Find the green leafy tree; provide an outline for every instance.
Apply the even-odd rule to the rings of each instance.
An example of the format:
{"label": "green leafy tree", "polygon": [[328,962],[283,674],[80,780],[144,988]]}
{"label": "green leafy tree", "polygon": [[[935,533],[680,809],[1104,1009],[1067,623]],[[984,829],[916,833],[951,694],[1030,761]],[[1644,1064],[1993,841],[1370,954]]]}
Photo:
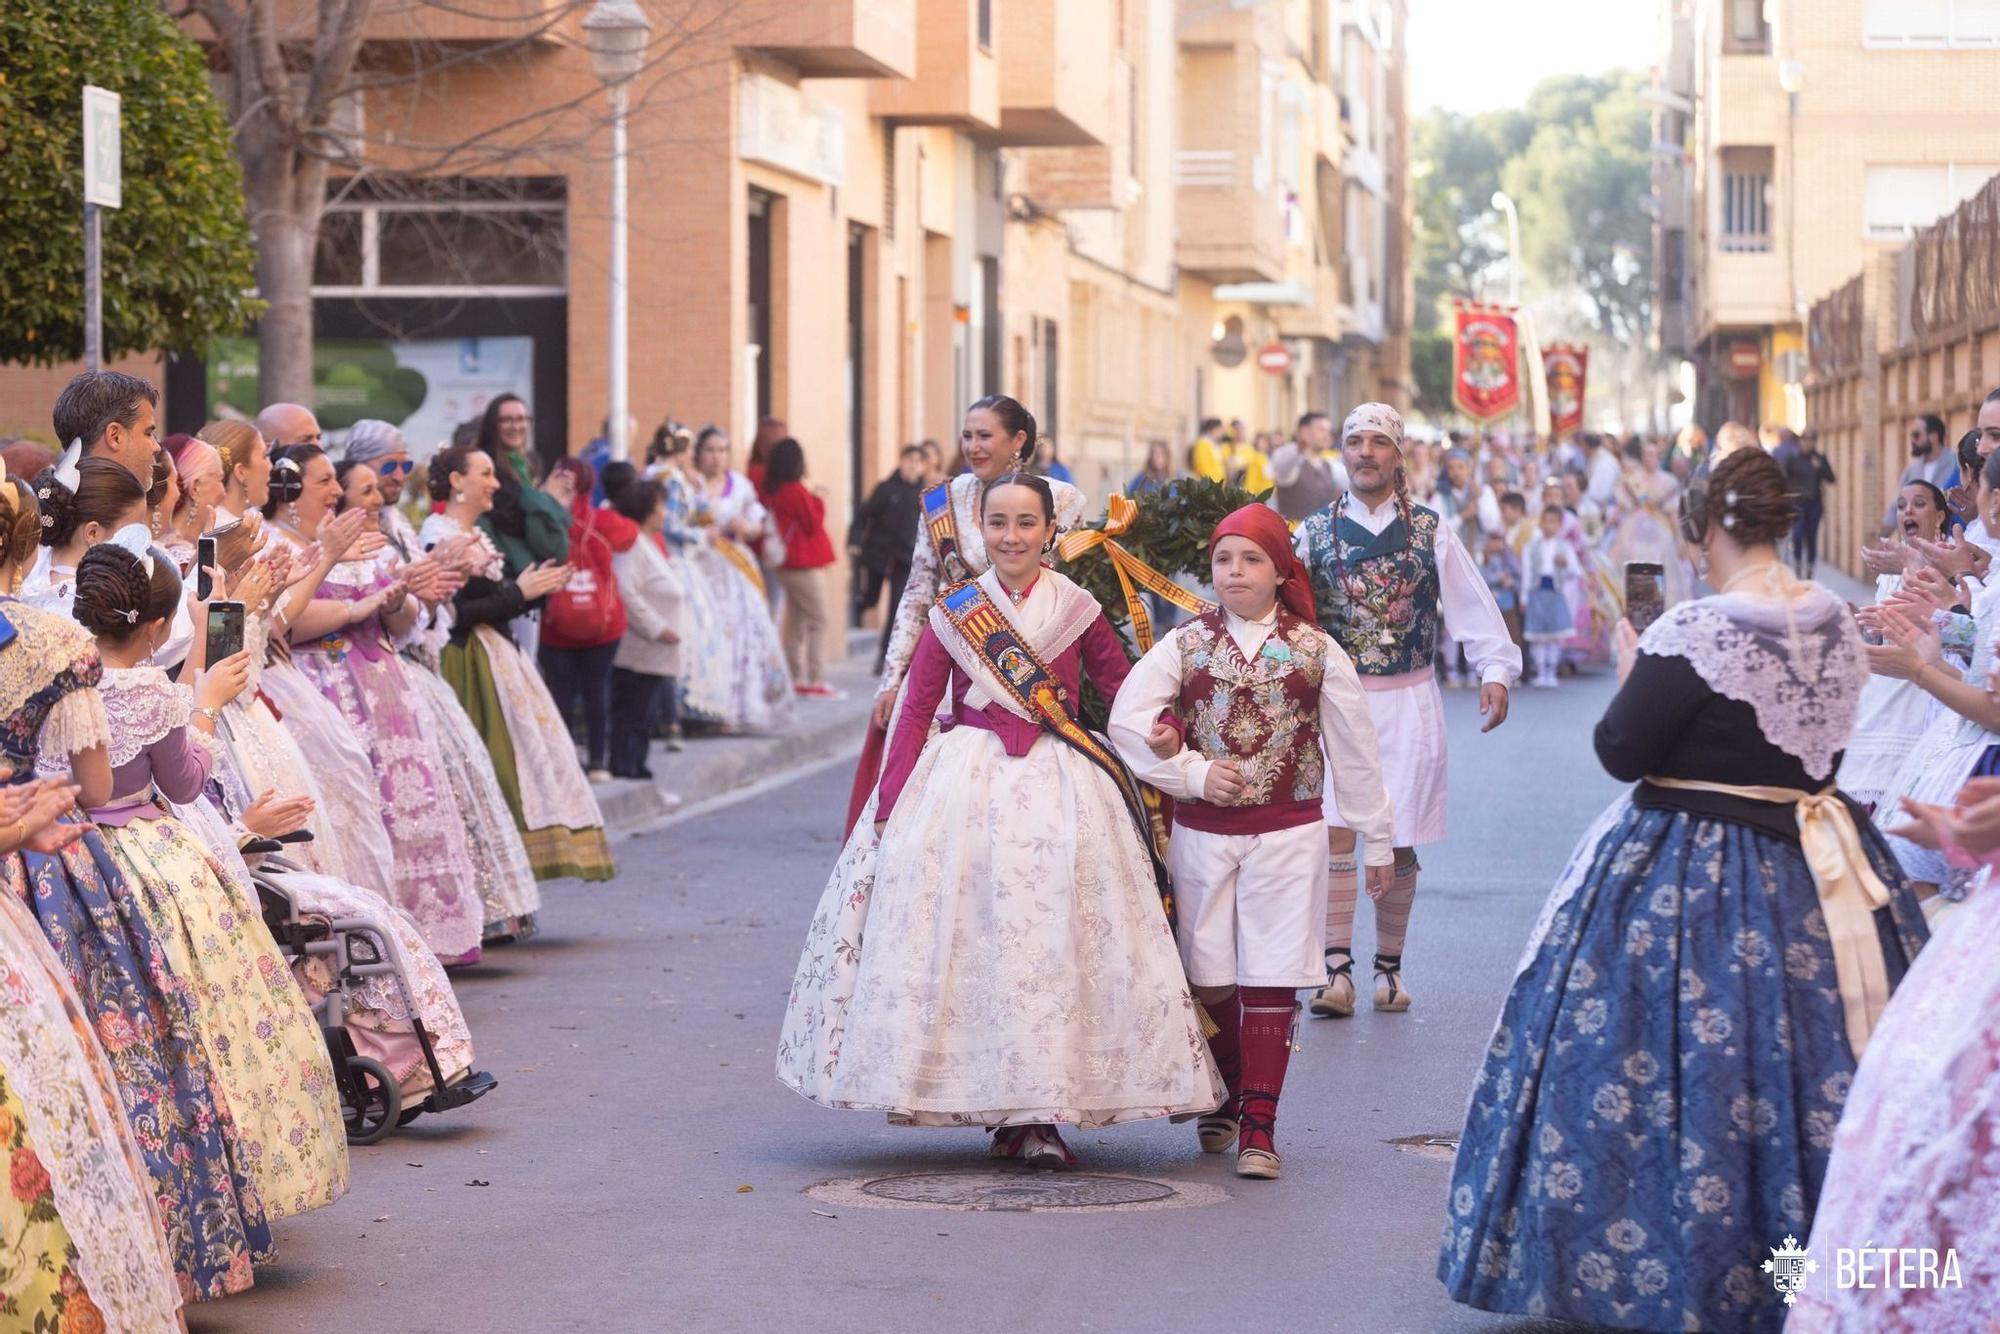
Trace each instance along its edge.
{"label": "green leafy tree", "polygon": [[1502,168],[1502,178],[1521,211],[1523,246],[1530,271],[1550,289],[1576,292],[1588,303],[1594,332],[1607,340],[1632,341],[1643,335],[1649,318],[1651,278],[1651,218],[1639,205],[1650,192],[1650,116],[1639,99],[1640,77],[1627,71],[1602,78],[1545,82],[1530,99],[1529,110],[1546,112],[1527,145]]}
{"label": "green leafy tree", "polygon": [[77,359],[83,352],[82,87],[91,83],[122,95],[122,208],[103,212],[104,351],[107,358],[135,351],[200,349],[211,336],[241,331],[254,315],[252,256],[240,174],[223,111],[209,89],[203,53],[152,0],[8,0],[0,26],[0,240],[0,291],[5,291],[8,318],[0,323],[0,361],[48,364]]}

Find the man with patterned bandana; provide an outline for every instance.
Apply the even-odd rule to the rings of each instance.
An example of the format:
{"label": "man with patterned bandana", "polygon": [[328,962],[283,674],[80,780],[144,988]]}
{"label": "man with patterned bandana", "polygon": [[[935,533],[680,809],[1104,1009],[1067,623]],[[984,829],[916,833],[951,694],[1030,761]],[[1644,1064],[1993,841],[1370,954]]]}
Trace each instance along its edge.
{"label": "man with patterned bandana", "polygon": [[[1340,439],[1351,488],[1341,500],[1307,518],[1296,535],[1297,555],[1310,571],[1319,624],[1346,650],[1361,677],[1378,737],[1384,779],[1395,813],[1394,875],[1385,892],[1370,884],[1376,923],[1374,1008],[1399,1013],[1411,1005],[1399,971],[1419,867],[1415,848],[1444,838],[1446,808],[1446,725],[1433,663],[1441,636],[1462,645],[1481,683],[1480,708],[1487,732],[1502,724],[1523,662],[1477,563],[1449,524],[1410,498],[1403,460],[1403,423],[1395,408],[1367,402],[1348,414]],[[1328,1018],[1353,1015],[1352,936],[1356,901],[1355,827],[1329,789],[1326,799],[1330,877],[1325,940],[1326,985],[1310,1000],[1311,1013]]]}

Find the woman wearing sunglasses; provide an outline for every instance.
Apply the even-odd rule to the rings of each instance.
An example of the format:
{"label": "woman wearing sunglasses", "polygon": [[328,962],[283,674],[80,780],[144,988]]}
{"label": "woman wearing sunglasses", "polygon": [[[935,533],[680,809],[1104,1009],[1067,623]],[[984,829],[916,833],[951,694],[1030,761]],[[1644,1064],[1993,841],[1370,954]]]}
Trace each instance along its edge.
{"label": "woman wearing sunglasses", "polygon": [[395,425],[381,419],[360,419],[349,428],[343,454],[343,461],[367,465],[374,471],[381,501],[378,517],[379,530],[404,563],[421,553],[414,526],[401,507],[405,482],[415,467],[404,436]]}

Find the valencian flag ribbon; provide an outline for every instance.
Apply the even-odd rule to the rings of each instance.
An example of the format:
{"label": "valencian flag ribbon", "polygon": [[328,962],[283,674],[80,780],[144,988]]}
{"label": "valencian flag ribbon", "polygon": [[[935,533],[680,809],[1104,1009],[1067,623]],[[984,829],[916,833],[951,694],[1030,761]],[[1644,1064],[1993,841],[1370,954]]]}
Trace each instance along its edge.
{"label": "valencian flag ribbon", "polygon": [[1582,428],[1589,352],[1583,345],[1551,344],[1542,351],[1548,394],[1551,436],[1558,439]]}
{"label": "valencian flag ribbon", "polygon": [[946,591],[936,604],[980,664],[985,667],[1025,714],[1101,769],[1119,789],[1149,855],[1169,927],[1176,922],[1171,882],[1162,853],[1161,829],[1149,811],[1140,786],[1107,744],[1076,721],[1061,683],[997,609],[980,584],[973,580]]}
{"label": "valencian flag ribbon", "polygon": [[1455,302],[1455,331],[1453,369],[1453,401],[1456,408],[1481,426],[1512,414],[1520,406],[1519,333],[1513,308]]}
{"label": "valencian flag ribbon", "polygon": [[1056,554],[1066,563],[1101,547],[1113,564],[1133,627],[1134,637],[1141,653],[1151,651],[1154,641],[1150,617],[1135,584],[1197,616],[1212,610],[1214,606],[1177,585],[1114,540],[1130,530],[1139,513],[1136,502],[1116,492],[1108,500],[1106,517],[1100,528],[1078,530],[1060,540]]}

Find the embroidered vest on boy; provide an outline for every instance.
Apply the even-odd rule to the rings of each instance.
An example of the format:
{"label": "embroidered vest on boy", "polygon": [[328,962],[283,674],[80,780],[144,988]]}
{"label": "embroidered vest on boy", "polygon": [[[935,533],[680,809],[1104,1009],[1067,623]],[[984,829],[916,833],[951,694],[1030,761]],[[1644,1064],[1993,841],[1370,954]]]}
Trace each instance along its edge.
{"label": "embroidered vest on boy", "polygon": [[1378,536],[1345,515],[1322,509],[1301,526],[1310,536],[1310,571],[1320,624],[1343,647],[1362,676],[1394,676],[1431,668],[1441,628],[1441,587],[1435,547],[1439,516],[1428,508],[1412,505],[1409,524],[1399,515]]}
{"label": "embroidered vest on boy", "polygon": [[1190,800],[1175,803],[1175,822],[1195,830],[1250,835],[1320,822],[1325,769],[1318,723],[1325,643],[1314,626],[1279,607],[1277,623],[1254,660],[1248,662],[1228,631],[1226,613],[1219,608],[1183,625],[1175,632],[1180,653],[1182,686],[1177,710],[1187,727],[1186,744],[1209,760],[1235,760],[1247,785],[1237,804],[1226,807]]}

